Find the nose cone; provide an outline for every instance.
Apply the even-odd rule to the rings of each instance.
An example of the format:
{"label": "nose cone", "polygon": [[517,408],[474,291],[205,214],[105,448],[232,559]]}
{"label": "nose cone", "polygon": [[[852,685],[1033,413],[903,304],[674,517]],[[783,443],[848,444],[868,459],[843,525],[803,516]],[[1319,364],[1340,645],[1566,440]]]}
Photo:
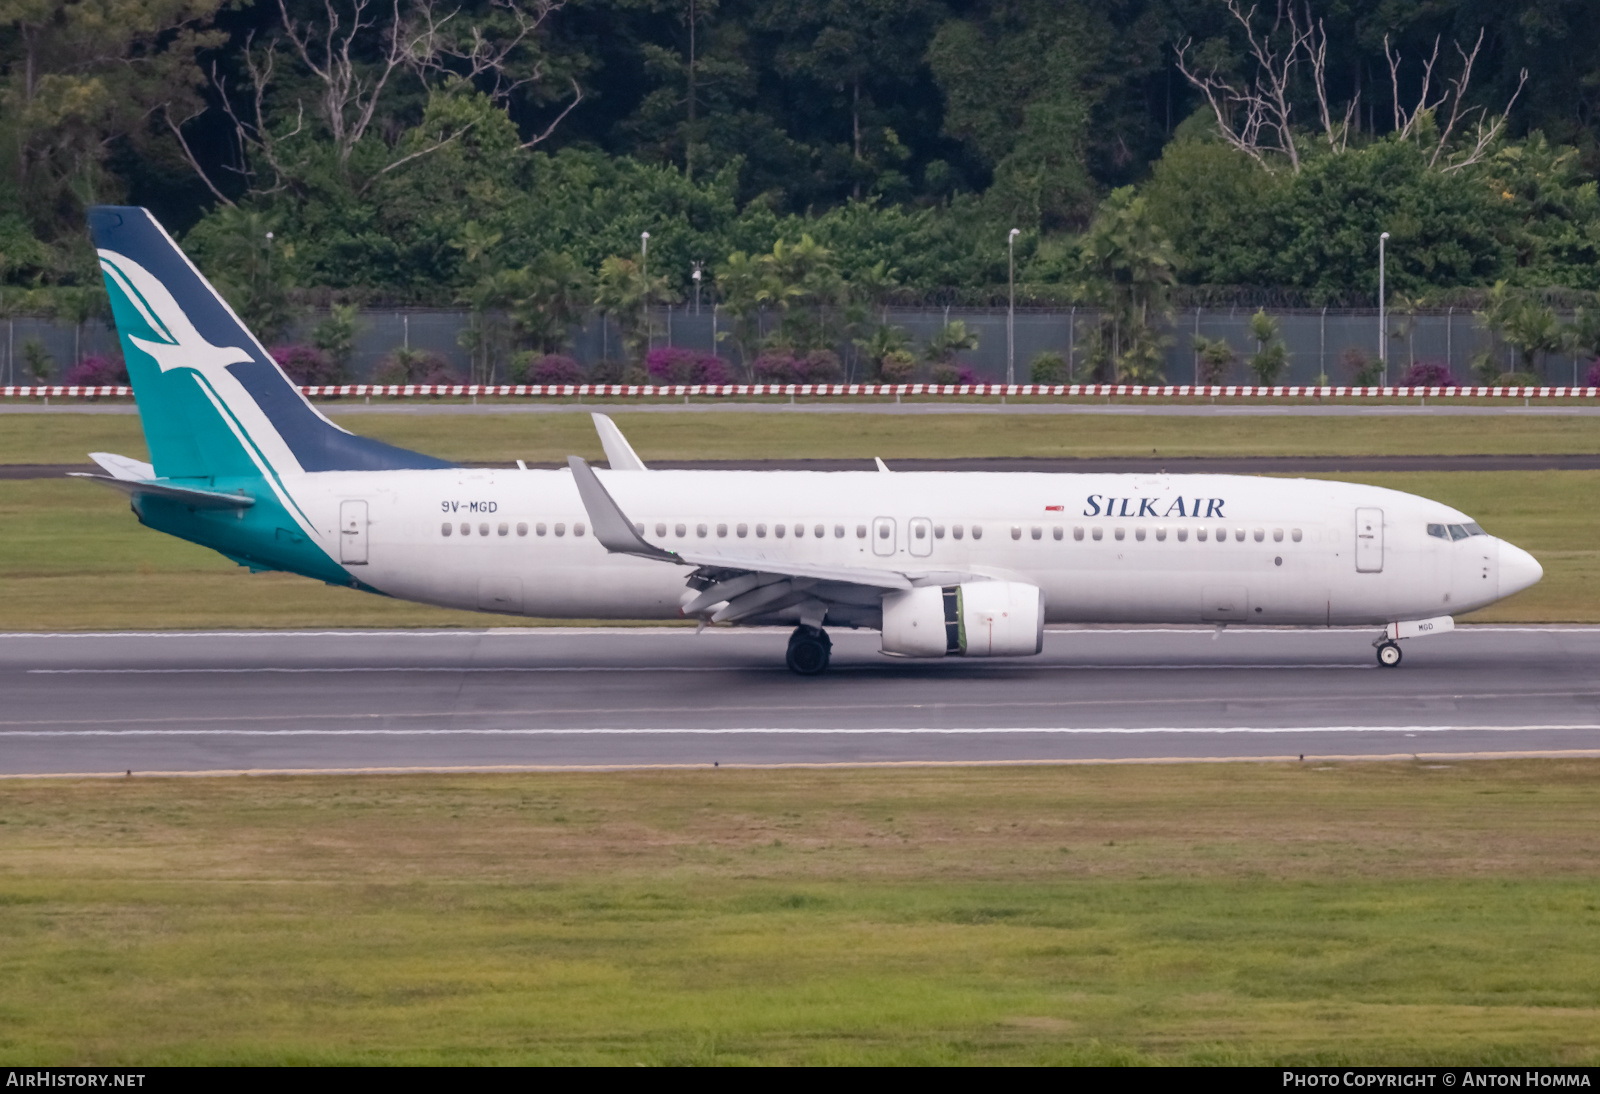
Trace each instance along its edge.
{"label": "nose cone", "polygon": [[1529,553],[1503,540],[1499,544],[1499,595],[1503,598],[1530,587],[1542,579],[1543,569],[1537,560]]}

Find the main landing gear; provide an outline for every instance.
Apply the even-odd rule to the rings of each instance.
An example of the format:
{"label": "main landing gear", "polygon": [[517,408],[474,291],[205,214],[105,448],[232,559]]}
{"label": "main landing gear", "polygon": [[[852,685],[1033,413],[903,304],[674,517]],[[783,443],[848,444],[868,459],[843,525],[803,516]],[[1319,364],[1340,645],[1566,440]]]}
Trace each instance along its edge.
{"label": "main landing gear", "polygon": [[1398,644],[1390,639],[1375,643],[1379,666],[1387,668],[1397,667],[1402,662],[1402,652]]}
{"label": "main landing gear", "polygon": [[796,628],[789,640],[786,661],[790,670],[799,675],[814,676],[823,673],[829,665],[831,654],[831,640],[821,628],[803,625]]}

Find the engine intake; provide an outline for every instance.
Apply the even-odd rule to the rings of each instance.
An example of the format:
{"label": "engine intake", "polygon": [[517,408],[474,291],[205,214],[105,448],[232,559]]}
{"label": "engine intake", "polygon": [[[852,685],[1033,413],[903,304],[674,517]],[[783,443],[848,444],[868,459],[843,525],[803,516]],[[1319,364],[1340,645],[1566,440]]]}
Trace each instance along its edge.
{"label": "engine intake", "polygon": [[882,651],[892,656],[937,657],[956,655],[974,657],[1035,655],[1043,649],[1044,597],[1040,588],[1020,582],[988,581],[946,586],[927,586],[883,596]]}

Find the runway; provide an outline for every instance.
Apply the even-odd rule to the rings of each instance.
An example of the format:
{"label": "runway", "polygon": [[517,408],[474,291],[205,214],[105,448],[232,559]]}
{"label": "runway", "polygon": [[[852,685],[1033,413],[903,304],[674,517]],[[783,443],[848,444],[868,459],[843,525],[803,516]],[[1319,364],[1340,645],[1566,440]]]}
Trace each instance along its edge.
{"label": "runway", "polygon": [[1600,627],[1481,627],[1406,643],[1400,669],[1377,669],[1369,631],[1178,628],[1052,628],[1041,656],[1032,659],[911,661],[880,656],[875,634],[834,631],[834,667],[821,678],[795,678],[783,668],[784,631],[665,628],[0,635],[0,773],[6,776],[316,771],[483,770],[578,767],[1112,761],[1600,754]]}

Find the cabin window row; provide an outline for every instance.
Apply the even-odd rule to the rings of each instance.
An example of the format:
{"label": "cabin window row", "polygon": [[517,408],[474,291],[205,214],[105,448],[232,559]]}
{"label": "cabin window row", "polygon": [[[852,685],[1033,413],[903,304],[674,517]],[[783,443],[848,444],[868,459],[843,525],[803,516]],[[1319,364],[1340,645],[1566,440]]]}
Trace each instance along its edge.
{"label": "cabin window row", "polygon": [[[1209,527],[1201,526],[1192,529],[1196,542],[1206,542],[1214,532],[1216,542],[1221,543],[1228,541],[1230,529],[1224,526]],[[1240,543],[1250,539],[1258,543],[1266,542],[1269,532],[1260,526],[1250,530],[1240,527],[1231,529],[1233,540]],[[1187,526],[1177,526],[1171,530],[1179,542],[1187,542],[1191,533],[1191,528]],[[1098,525],[1087,528],[1089,539],[1100,542],[1104,537],[1104,529]],[[1167,539],[1169,531],[1166,525],[1156,525],[1154,529],[1154,539],[1159,542]],[[1285,530],[1281,528],[1270,529],[1271,541],[1281,544],[1285,537]],[[1289,539],[1297,544],[1303,540],[1303,529],[1294,528],[1288,530]],[[1147,527],[1135,527],[1134,540],[1142,542],[1147,538]],[[1084,541],[1086,529],[1082,526],[1074,526],[1073,540]],[[1113,537],[1117,542],[1126,539],[1126,529],[1118,527],[1113,529]],[[1031,539],[1042,539],[1043,529],[1034,525],[1030,530]],[[1064,537],[1063,527],[1055,526],[1052,530],[1053,539],[1059,540]],[[1022,539],[1022,526],[1012,526],[1012,539]]]}
{"label": "cabin window row", "polygon": [[[773,537],[780,539],[788,537],[827,539],[831,528],[822,522],[809,526],[803,523],[754,523],[742,522],[733,524],[721,523],[714,525],[714,536],[726,539],[730,534],[737,538],[747,538],[753,534],[757,538]],[[690,536],[691,526],[681,523],[656,522],[653,527],[655,538],[668,538],[669,534],[678,538]],[[948,530],[953,539],[961,540],[970,533],[972,539],[981,539],[984,531],[980,525],[952,525]],[[713,526],[704,523],[693,525],[693,536],[706,539],[713,534]],[[846,524],[835,524],[831,526],[832,538],[843,539],[852,534]],[[869,525],[862,523],[854,525],[853,534],[856,539],[869,539]],[[893,529],[887,523],[877,527],[877,535],[884,539],[890,538]],[[934,525],[931,530],[935,539],[944,539],[947,530],[945,525]],[[913,533],[918,539],[927,535],[927,526],[917,524]],[[641,522],[633,525],[640,536],[647,535],[648,524]]]}
{"label": "cabin window row", "polygon": [[[510,535],[513,527],[509,522],[500,522],[493,526],[486,521],[476,525],[477,535],[484,537],[495,535],[506,537]],[[558,537],[565,537],[569,528],[563,521],[550,525],[540,522],[532,525],[532,531],[537,536],[545,536],[551,532]],[[441,526],[441,536],[451,537],[459,527],[459,534],[464,537],[471,536],[475,526],[469,522],[462,522],[458,525],[445,521]],[[526,537],[531,530],[528,522],[517,522],[514,527],[516,536]],[[586,525],[582,522],[576,522],[571,527],[571,534],[581,538],[586,532]]]}

